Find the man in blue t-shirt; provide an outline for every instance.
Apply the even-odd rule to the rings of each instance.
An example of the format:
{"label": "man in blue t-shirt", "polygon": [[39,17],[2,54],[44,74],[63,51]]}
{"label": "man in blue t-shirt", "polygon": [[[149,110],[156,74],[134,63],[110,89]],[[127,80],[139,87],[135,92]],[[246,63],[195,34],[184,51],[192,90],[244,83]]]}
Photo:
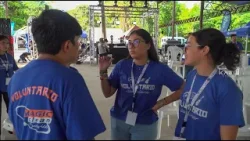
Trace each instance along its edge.
{"label": "man in blue t-shirt", "polygon": [[99,134],[105,131],[105,126],[91,96],[83,78],[74,68],[70,67],[70,64],[76,62],[80,45],[79,39],[82,32],[80,25],[75,19],[67,13],[59,10],[46,10],[37,18],[32,21],[32,33],[38,49],[39,54],[39,58],[31,62],[23,68],[18,71],[12,78],[9,85],[8,90],[10,101],[10,107],[9,115],[10,119],[13,124],[18,140],[88,140],[92,139]]}
{"label": "man in blue t-shirt", "polygon": [[237,40],[236,34],[232,34],[231,37],[231,42],[236,45],[239,50],[242,51],[244,50],[243,45],[239,42]]}

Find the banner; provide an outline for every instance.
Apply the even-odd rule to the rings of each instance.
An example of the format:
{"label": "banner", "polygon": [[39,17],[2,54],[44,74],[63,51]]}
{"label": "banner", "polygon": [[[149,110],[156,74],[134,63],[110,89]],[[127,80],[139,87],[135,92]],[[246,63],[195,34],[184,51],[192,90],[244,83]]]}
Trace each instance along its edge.
{"label": "banner", "polygon": [[15,35],[14,34],[14,31],[15,23],[13,22],[11,22],[11,36]]}
{"label": "banner", "polygon": [[223,15],[221,27],[221,32],[227,32],[230,26],[231,22],[231,11],[227,10],[223,10]]}

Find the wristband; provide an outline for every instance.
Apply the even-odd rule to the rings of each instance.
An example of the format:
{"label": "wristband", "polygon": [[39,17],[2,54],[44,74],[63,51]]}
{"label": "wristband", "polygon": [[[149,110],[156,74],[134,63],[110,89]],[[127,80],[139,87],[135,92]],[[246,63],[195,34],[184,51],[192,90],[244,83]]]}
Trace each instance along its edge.
{"label": "wristband", "polygon": [[101,76],[108,73],[107,70],[100,70],[100,72],[99,72]]}

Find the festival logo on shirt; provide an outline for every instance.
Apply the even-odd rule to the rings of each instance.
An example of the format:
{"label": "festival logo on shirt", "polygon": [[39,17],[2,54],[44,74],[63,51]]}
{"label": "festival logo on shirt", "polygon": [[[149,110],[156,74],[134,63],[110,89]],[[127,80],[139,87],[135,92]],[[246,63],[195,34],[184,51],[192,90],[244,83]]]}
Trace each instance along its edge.
{"label": "festival logo on shirt", "polygon": [[0,70],[5,70],[6,68],[6,64],[8,67],[9,68],[13,68],[13,64],[4,60],[3,62],[5,63],[3,65],[1,61],[0,62]]}
{"label": "festival logo on shirt", "polygon": [[[151,77],[147,77],[149,78],[142,78],[140,82],[141,83],[145,83],[143,84],[139,84],[138,87],[138,91],[136,92],[143,94],[147,94],[152,93],[149,91],[154,91],[155,89],[155,85],[149,84],[150,82]],[[127,93],[131,93],[133,92],[132,89],[132,80],[130,76],[128,79],[128,83],[130,84],[124,83],[122,83],[120,84],[122,88],[126,90]]]}
{"label": "festival logo on shirt", "polygon": [[[192,108],[192,110],[189,115],[190,116],[195,120],[201,118],[207,118],[208,114],[208,111],[201,109],[199,106],[202,101],[205,97],[206,96],[200,96],[195,102]],[[189,92],[190,91],[188,91],[184,93],[182,99],[180,99],[180,104],[179,104],[181,108],[181,110],[180,111],[185,114],[185,113],[188,108],[189,111],[191,107],[186,104],[186,100],[188,96]],[[193,92],[192,93],[190,97],[189,104],[190,104],[192,100],[197,93]]]}
{"label": "festival logo on shirt", "polygon": [[23,125],[26,126],[27,126],[32,130],[36,131],[37,133],[48,134],[52,131],[51,130],[50,125],[52,121],[53,113],[51,110],[44,110],[30,109],[25,106],[21,105],[16,107],[16,114],[22,121],[23,119]]}

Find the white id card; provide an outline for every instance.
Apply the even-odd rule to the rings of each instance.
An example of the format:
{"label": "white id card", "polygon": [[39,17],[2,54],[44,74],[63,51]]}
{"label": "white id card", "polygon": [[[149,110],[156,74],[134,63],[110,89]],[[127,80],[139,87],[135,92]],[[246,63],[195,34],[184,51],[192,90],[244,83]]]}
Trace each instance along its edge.
{"label": "white id card", "polygon": [[128,111],[126,120],[126,124],[128,124],[134,126],[135,126],[136,121],[137,117],[137,113],[129,111]]}
{"label": "white id card", "polygon": [[12,78],[8,77],[7,76],[5,85],[9,85],[10,79]]}
{"label": "white id card", "polygon": [[174,140],[187,140],[184,138],[174,136],[173,139]]}

